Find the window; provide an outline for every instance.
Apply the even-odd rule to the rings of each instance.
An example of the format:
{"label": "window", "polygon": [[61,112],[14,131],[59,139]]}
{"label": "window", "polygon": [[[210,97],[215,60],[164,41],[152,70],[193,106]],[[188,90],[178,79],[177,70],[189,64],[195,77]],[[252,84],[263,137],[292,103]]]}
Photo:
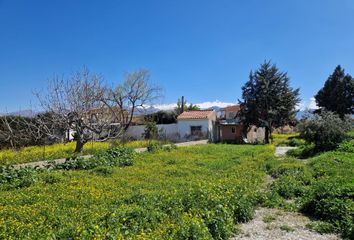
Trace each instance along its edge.
{"label": "window", "polygon": [[235,127],[232,127],[231,129],[232,133],[235,133],[236,131]]}
{"label": "window", "polygon": [[190,127],[191,131],[191,135],[196,136],[198,136],[202,134],[202,126],[192,126]]}

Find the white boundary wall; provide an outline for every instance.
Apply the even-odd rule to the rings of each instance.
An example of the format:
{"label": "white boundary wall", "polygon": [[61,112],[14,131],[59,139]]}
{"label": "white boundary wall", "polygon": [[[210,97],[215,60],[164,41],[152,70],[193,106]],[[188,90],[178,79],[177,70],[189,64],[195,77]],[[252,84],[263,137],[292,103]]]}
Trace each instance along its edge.
{"label": "white boundary wall", "polygon": [[[177,123],[173,123],[175,124],[157,124],[157,126],[159,130],[159,132],[163,130],[160,129],[163,129],[164,133],[165,136],[163,138],[167,139],[165,140],[175,141],[179,141],[179,136]],[[146,125],[137,125],[135,126],[130,126],[127,131],[126,133],[126,137],[136,140],[140,140],[143,139],[143,135],[144,131]]]}

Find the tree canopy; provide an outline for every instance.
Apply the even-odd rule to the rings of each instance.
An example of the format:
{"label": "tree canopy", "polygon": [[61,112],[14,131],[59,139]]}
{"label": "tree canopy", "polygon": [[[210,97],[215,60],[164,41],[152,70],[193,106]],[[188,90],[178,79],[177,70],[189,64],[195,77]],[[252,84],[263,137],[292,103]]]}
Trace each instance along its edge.
{"label": "tree canopy", "polygon": [[320,107],[320,111],[324,109],[325,110],[334,112],[338,114],[342,118],[347,114],[354,114],[354,80],[349,74],[345,74],[344,70],[339,64],[335,69],[333,73],[329,76],[324,85],[322,89],[321,88],[315,96],[317,105]]}
{"label": "tree canopy", "polygon": [[177,114],[173,111],[166,111],[160,110],[160,111],[146,115],[144,116],[144,120],[147,122],[154,122],[157,124],[167,124],[176,123],[177,121]]}
{"label": "tree canopy", "polygon": [[317,114],[309,115],[309,116],[301,120],[298,128],[300,132],[300,136],[308,142],[315,144],[317,149],[321,151],[332,150],[336,148],[338,144],[345,140],[347,137],[347,133],[351,128],[352,122],[350,118],[346,116],[342,119],[338,115],[334,113],[329,111],[324,110]]}
{"label": "tree canopy", "polygon": [[291,124],[295,122],[296,106],[299,102],[299,89],[292,89],[289,84],[290,80],[286,72],[281,72],[276,65],[271,63],[269,60],[260,65],[259,69],[254,72],[250,72],[249,79],[242,88],[242,101],[240,101],[241,106],[241,110],[240,112],[242,121],[247,128],[252,125],[261,126],[266,127],[266,142],[269,143],[269,136],[271,135],[272,127],[279,127],[287,124]]}

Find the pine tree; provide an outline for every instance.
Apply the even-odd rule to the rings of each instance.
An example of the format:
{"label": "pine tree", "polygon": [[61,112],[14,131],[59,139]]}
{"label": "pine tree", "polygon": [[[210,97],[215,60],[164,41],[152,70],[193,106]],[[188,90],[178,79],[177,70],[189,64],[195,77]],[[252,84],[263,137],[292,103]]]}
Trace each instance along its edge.
{"label": "pine tree", "polygon": [[257,71],[249,73],[249,79],[242,88],[243,93],[242,94],[243,101],[241,101],[241,118],[246,128],[246,129],[252,125],[261,126],[265,127],[266,133],[265,139],[266,143],[269,143],[269,138],[271,135],[272,127],[278,127],[293,123],[295,120],[296,106],[299,102],[299,89],[292,89],[289,85],[289,78],[285,72],[280,72],[276,65],[269,61],[263,63]]}
{"label": "pine tree", "polygon": [[319,112],[323,109],[337,113],[342,119],[346,114],[354,114],[354,80],[349,74],[345,74],[345,72],[339,64],[335,69],[332,75],[329,76],[324,85],[315,96],[316,102],[319,107],[320,107]]}

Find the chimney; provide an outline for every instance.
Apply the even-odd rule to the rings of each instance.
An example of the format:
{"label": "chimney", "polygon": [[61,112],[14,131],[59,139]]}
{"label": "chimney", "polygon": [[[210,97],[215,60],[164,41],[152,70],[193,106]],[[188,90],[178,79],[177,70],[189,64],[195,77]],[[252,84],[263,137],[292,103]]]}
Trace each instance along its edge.
{"label": "chimney", "polygon": [[184,111],[184,96],[182,96],[182,98],[181,103],[182,101],[181,109],[181,113],[185,112]]}

